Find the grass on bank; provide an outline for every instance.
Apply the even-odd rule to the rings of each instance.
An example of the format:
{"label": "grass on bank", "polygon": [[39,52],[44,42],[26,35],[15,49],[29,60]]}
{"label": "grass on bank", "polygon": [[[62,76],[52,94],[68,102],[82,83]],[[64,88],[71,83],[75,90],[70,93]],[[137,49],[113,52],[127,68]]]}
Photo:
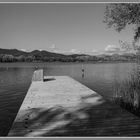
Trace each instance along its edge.
{"label": "grass on bank", "polygon": [[113,101],[118,104],[122,107],[135,114],[136,115],[140,116],[140,67],[136,69],[131,73],[129,78],[120,83],[116,83],[114,87],[113,97]]}

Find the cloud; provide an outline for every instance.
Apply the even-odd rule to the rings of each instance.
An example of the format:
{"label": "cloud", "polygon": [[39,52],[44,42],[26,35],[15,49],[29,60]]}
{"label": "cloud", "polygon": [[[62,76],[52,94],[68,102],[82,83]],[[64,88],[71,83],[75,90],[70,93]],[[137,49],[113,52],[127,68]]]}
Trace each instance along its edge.
{"label": "cloud", "polygon": [[27,50],[25,49],[19,49],[22,51],[27,52]]}
{"label": "cloud", "polygon": [[65,55],[77,54],[81,54],[83,52],[76,49],[72,49],[70,50],[65,51],[67,50],[53,50],[53,52],[58,53],[67,54]]}
{"label": "cloud", "polygon": [[73,53],[77,52],[77,50],[75,49],[71,49],[70,52]]}
{"label": "cloud", "polygon": [[99,51],[94,49],[90,52],[95,53]]}
{"label": "cloud", "polygon": [[57,49],[54,49],[50,51],[54,53],[67,54],[67,52],[62,50]]}
{"label": "cloud", "polygon": [[49,51],[56,53],[60,53],[62,52],[58,49],[60,48],[56,48],[56,45],[53,43],[49,48]]}
{"label": "cloud", "polygon": [[105,52],[108,52],[113,53],[114,52],[115,53],[120,51],[122,50],[118,47],[114,45],[109,45],[105,48]]}
{"label": "cloud", "polygon": [[56,49],[52,50],[53,53],[63,53],[63,51],[57,50],[58,49],[54,50]]}
{"label": "cloud", "polygon": [[93,49],[90,53],[89,51],[89,54],[94,55],[98,55],[102,54],[102,51],[97,50]]}
{"label": "cloud", "polygon": [[130,53],[134,53],[136,52],[132,49],[129,49],[126,47],[127,48],[123,47],[118,47],[114,45],[108,45],[105,49],[105,53],[108,54],[113,54],[117,53],[118,54]]}
{"label": "cloud", "polygon": [[50,47],[50,49],[53,49],[51,50],[56,49],[55,43],[54,45],[53,43]]}
{"label": "cloud", "polygon": [[81,53],[82,52],[76,49],[72,49],[71,48],[70,53],[77,54]]}

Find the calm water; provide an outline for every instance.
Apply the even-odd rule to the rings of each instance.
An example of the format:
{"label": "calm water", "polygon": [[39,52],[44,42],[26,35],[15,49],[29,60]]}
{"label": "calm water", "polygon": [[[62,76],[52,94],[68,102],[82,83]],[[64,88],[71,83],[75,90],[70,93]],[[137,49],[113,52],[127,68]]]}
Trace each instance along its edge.
{"label": "calm water", "polygon": [[50,63],[52,64],[44,63],[39,64],[37,63],[21,63],[23,64],[18,63],[14,64],[13,63],[7,64],[9,63],[5,64],[0,64],[0,127],[0,136],[5,136],[8,132],[11,125],[22,102],[25,96],[30,85],[33,72],[35,70],[35,66],[38,65],[39,67],[44,69],[45,75],[67,75],[79,81],[90,88],[102,95],[106,98],[108,99],[113,95],[112,90],[113,86],[114,86],[116,81],[120,82],[128,77],[130,73],[136,65],[137,64],[131,63],[122,63],[110,64],[112,63],[104,64],[83,64],[84,70],[85,68],[84,77],[82,77],[82,73],[81,68],[82,68],[82,64],[71,63],[67,64],[63,63]]}

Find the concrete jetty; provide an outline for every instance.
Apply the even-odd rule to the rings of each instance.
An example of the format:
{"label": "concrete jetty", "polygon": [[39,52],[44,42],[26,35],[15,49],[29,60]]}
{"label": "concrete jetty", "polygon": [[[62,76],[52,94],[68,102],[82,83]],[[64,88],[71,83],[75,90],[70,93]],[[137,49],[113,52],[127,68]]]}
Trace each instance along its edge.
{"label": "concrete jetty", "polygon": [[[92,90],[75,80],[70,77],[66,76],[45,76],[41,81],[40,78],[33,80],[25,98],[19,110],[11,128],[9,132],[8,136],[13,137],[19,136],[24,137],[62,136],[82,136],[80,137],[87,136],[93,136],[91,137],[98,136],[140,136],[140,118],[139,118],[116,105],[112,104],[107,101],[101,96]],[[40,72],[42,78],[42,72]],[[37,74],[38,72],[33,73]]]}

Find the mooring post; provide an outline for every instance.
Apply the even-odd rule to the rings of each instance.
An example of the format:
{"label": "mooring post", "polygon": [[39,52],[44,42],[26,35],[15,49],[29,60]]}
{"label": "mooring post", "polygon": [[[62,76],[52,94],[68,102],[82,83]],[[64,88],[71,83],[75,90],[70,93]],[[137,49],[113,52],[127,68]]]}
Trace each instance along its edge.
{"label": "mooring post", "polygon": [[43,69],[39,69],[39,70],[34,71],[32,79],[32,81],[43,81],[44,80]]}

